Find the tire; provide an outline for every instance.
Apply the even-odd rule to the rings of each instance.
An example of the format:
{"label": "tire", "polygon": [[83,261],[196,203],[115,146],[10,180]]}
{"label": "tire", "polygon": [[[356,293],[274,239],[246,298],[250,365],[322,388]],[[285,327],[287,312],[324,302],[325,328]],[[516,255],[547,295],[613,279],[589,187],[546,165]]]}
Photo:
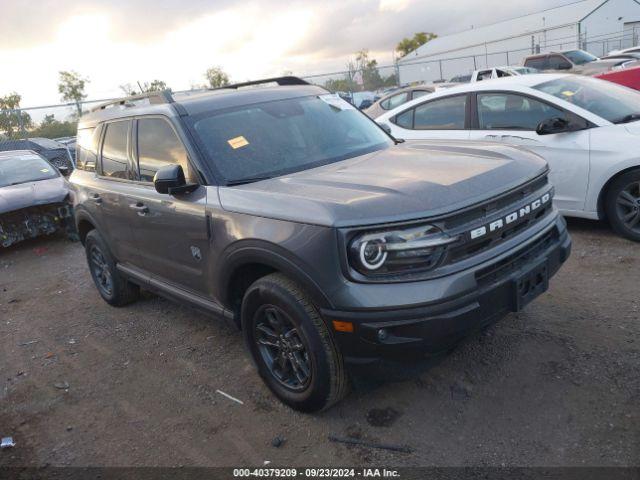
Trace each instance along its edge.
{"label": "tire", "polygon": [[631,240],[640,242],[640,169],[636,169],[621,175],[613,180],[608,189],[605,200],[605,206],[607,217],[613,229],[619,234]]}
{"label": "tire", "polygon": [[259,279],[249,287],[244,296],[241,309],[241,320],[245,342],[260,375],[273,393],[285,404],[296,410],[304,412],[314,412],[326,409],[344,397],[348,390],[348,382],[342,357],[329,330],[308,296],[296,283],[278,272]]}
{"label": "tire", "polygon": [[[120,307],[135,302],[139,297],[140,291],[139,286],[128,281],[118,272],[115,262],[105,242],[97,230],[92,230],[87,235],[85,241],[85,248],[87,260],[90,272],[97,289],[104,300],[112,306]],[[97,263],[101,263],[101,268]]]}

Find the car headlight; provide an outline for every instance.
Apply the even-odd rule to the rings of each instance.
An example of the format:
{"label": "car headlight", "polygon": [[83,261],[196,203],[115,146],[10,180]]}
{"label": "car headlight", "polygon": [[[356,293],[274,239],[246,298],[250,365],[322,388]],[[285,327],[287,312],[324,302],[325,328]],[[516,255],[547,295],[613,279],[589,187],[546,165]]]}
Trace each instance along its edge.
{"label": "car headlight", "polygon": [[388,274],[396,274],[428,270],[436,267],[446,250],[446,246],[457,241],[459,236],[449,236],[433,225],[423,225],[404,228],[398,228],[381,231],[363,233],[355,237],[349,244],[349,261],[353,268],[364,275],[373,276]]}

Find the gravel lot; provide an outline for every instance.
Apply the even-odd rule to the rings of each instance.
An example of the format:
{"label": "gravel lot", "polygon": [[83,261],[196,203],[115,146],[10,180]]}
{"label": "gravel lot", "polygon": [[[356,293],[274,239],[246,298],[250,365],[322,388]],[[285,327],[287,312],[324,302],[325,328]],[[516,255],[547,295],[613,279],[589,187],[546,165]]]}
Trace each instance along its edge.
{"label": "gravel lot", "polygon": [[[510,316],[484,332],[468,339],[449,355],[417,364],[389,366],[356,376],[351,396],[329,411],[316,415],[301,415],[280,404],[263,385],[245,353],[240,334],[223,323],[152,295],[129,307],[115,310],[101,300],[91,281],[81,246],[57,237],[30,241],[0,252],[0,369],[3,385],[0,395],[0,436],[13,436],[16,447],[0,451],[0,465],[218,466],[277,465],[472,465],[477,466],[640,465],[640,246],[614,236],[605,225],[593,222],[569,221],[574,241],[573,256],[552,282],[549,291],[519,314]],[[411,454],[330,443],[330,435],[411,447]],[[219,389],[243,401],[243,406],[215,392]],[[271,445],[275,436],[285,441],[278,447]]]}

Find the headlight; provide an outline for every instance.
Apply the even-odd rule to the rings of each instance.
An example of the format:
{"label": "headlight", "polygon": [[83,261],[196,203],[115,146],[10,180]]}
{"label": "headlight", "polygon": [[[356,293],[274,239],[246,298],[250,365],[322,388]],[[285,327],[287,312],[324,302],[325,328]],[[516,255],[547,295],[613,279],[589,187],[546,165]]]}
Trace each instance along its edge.
{"label": "headlight", "polygon": [[457,236],[453,237],[446,234],[436,227],[431,225],[418,226],[360,234],[351,241],[349,247],[349,259],[352,267],[364,275],[371,276],[429,270],[437,266],[445,251],[446,246],[458,240]]}

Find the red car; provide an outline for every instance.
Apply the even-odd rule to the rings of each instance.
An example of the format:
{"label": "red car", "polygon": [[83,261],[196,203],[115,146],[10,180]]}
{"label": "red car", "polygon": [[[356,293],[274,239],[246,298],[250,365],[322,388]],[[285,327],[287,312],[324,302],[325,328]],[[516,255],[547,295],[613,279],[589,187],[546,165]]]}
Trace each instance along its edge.
{"label": "red car", "polygon": [[638,90],[640,90],[640,67],[633,67],[624,69],[611,71],[595,76],[598,78],[602,79]]}

